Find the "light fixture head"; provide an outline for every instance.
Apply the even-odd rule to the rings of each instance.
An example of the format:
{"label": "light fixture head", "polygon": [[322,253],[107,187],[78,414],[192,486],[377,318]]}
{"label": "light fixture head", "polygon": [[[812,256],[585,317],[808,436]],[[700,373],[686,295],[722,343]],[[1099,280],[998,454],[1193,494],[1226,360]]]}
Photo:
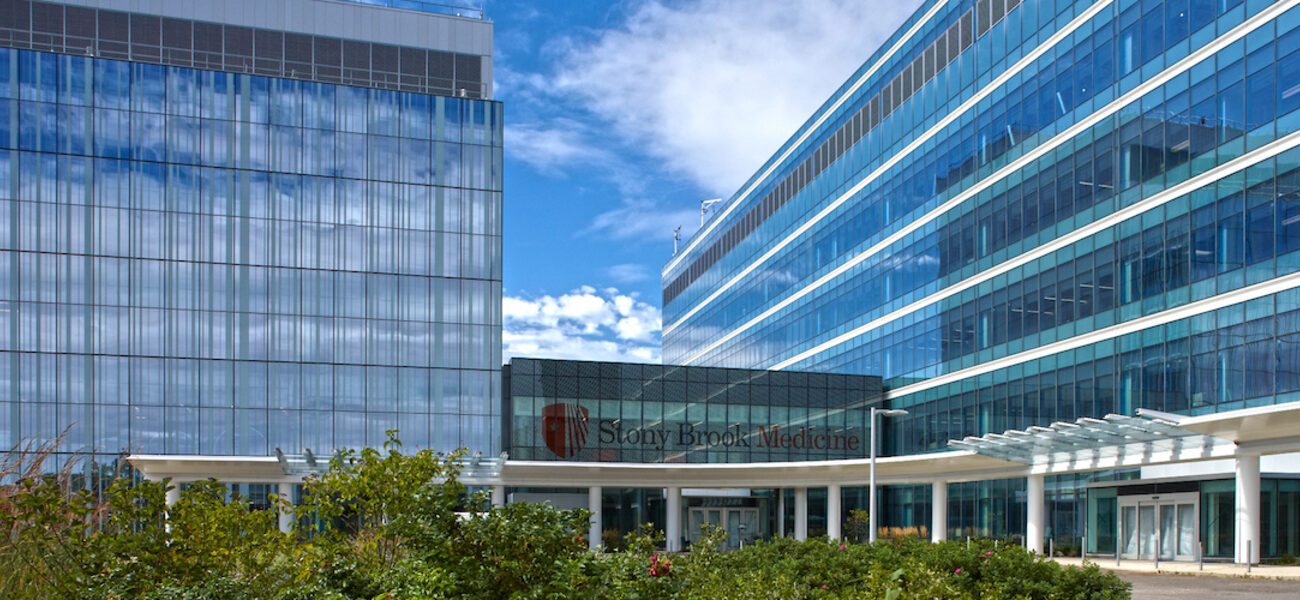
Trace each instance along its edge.
{"label": "light fixture head", "polygon": [[898,417],[906,415],[910,413],[904,409],[877,409],[877,414],[887,417]]}

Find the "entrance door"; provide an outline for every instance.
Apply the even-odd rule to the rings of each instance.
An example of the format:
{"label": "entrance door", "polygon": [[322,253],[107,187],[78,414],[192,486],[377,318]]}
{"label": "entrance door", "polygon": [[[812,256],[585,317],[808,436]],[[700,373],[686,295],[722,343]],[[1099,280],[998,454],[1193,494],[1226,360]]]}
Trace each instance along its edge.
{"label": "entrance door", "polygon": [[1197,493],[1119,497],[1121,557],[1142,560],[1154,560],[1158,554],[1160,560],[1196,560],[1198,546],[1197,533],[1199,529],[1197,505],[1198,501]]}
{"label": "entrance door", "polygon": [[727,535],[723,549],[738,549],[744,544],[752,543],[760,534],[759,528],[758,509],[754,507],[691,507],[689,514],[690,529],[689,538],[692,544],[700,539],[700,525],[707,524],[723,528]]}

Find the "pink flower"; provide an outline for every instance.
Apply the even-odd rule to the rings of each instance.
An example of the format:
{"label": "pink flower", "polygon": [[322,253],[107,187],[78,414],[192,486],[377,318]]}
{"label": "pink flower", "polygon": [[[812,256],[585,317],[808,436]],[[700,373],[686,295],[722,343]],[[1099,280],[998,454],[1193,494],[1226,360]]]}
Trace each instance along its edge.
{"label": "pink flower", "polygon": [[984,553],[984,556],[992,556],[993,554],[993,552],[991,551]]}
{"label": "pink flower", "polygon": [[827,589],[829,587],[825,584],[824,584],[820,587],[823,589]]}
{"label": "pink flower", "polygon": [[651,560],[651,564],[648,570],[649,575],[652,577],[666,576],[670,574],[671,566],[668,558],[665,558],[661,561],[658,555],[654,555]]}
{"label": "pink flower", "polygon": [[959,574],[963,571],[962,570],[960,567],[955,570],[955,574]]}
{"label": "pink flower", "polygon": [[846,549],[846,545],[843,544],[838,547],[842,550],[845,549]]}

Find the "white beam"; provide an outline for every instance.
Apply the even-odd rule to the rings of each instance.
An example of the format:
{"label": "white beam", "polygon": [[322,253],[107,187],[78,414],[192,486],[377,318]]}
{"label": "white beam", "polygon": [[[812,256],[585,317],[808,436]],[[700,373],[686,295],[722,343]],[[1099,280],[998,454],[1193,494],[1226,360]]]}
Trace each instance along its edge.
{"label": "white beam", "polygon": [[1028,551],[1040,554],[1044,553],[1045,511],[1045,483],[1043,475],[1030,475],[1027,479],[1027,512],[1026,547]]}
{"label": "white beam", "polygon": [[780,488],[776,488],[777,504],[777,528],[776,537],[785,537],[785,514],[784,489]]}
{"label": "white beam", "polygon": [[1253,454],[1279,454],[1290,453],[1300,451],[1300,436],[1288,436],[1278,438],[1266,439],[1236,443],[1239,450]]}
{"label": "white beam", "polygon": [[666,537],[667,549],[671,552],[681,551],[682,532],[681,525],[681,487],[667,487],[667,511],[666,520],[667,528]]}
{"label": "white beam", "polygon": [[603,542],[602,537],[603,528],[602,519],[602,488],[599,486],[591,486],[588,491],[588,509],[591,513],[588,533],[589,549],[593,551],[599,549]]}
{"label": "white beam", "polygon": [[[165,505],[167,509],[164,514],[166,519],[170,519],[170,512],[172,507],[178,502],[180,494],[180,482],[169,482],[170,487],[165,490]],[[164,525],[167,532],[171,532],[170,523]]]}
{"label": "white beam", "polygon": [[1234,560],[1238,563],[1257,563],[1260,555],[1260,455],[1250,454],[1242,454],[1237,457],[1236,468],[1235,502],[1236,506]]}
{"label": "white beam", "polygon": [[827,487],[827,513],[826,517],[827,529],[827,534],[830,539],[836,540],[841,538],[841,486],[837,484],[832,484]]}
{"label": "white beam", "polygon": [[796,487],[795,492],[794,536],[796,540],[802,541],[807,539],[808,524],[808,510],[807,487]]}
{"label": "white beam", "polygon": [[278,512],[278,524],[279,530],[283,533],[290,533],[296,512],[293,491],[294,484],[290,483],[279,483],[277,486],[277,493],[279,500],[277,503]]}
{"label": "white beam", "polygon": [[931,533],[932,542],[936,543],[947,539],[948,507],[948,485],[946,481],[934,481],[932,485],[932,500]]}

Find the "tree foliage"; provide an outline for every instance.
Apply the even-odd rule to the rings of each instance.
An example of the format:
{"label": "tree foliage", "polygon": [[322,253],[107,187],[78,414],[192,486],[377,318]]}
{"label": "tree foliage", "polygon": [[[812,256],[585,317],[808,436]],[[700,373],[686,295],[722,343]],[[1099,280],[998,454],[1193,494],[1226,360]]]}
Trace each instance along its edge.
{"label": "tree foliage", "polygon": [[615,553],[587,552],[588,511],[561,511],[544,504],[519,503],[492,507],[486,493],[469,494],[457,479],[463,453],[403,452],[393,433],[383,448],[341,453],[332,460],[326,472],[305,482],[293,531],[280,533],[275,511],[259,510],[215,481],[187,484],[172,507],[165,502],[170,483],[118,478],[99,496],[78,485],[72,461],[48,470],[52,446],[26,447],[0,466],[0,581],[0,598],[174,598],[199,600],[544,599],[886,598],[1021,599],[1128,598],[1127,584],[1095,568],[1065,568],[1013,546],[931,544],[914,538],[873,544],[779,540],[748,545],[740,551],[724,552],[725,531],[707,528],[688,554],[668,555],[657,551],[664,534],[647,526],[627,536]]}

